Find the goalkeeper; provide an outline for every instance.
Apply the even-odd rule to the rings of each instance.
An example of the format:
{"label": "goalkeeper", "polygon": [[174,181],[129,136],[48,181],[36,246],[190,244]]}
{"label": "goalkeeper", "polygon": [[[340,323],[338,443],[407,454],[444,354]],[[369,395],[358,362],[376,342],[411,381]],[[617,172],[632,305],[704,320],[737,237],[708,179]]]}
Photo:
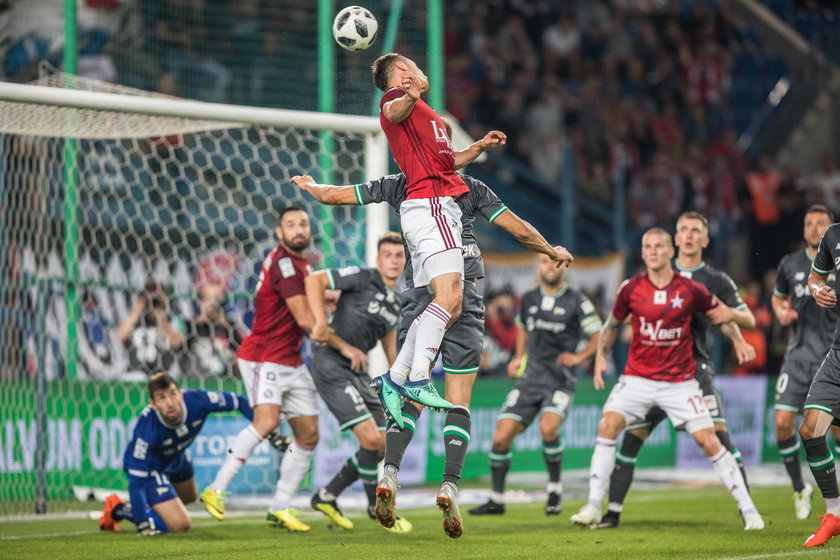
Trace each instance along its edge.
{"label": "goalkeeper", "polygon": [[[238,410],[251,421],[254,414],[246,397],[225,391],[181,390],[168,372],[159,372],[149,377],[148,386],[150,404],[141,413],[123,457],[124,468],[129,480],[130,503],[124,503],[114,494],[108,496],[99,524],[101,531],[120,531],[120,521],[126,520],[135,524],[141,535],[152,535],[168,532],[185,532],[191,527],[191,521],[184,504],[195,501],[198,496],[188,448],[200,431],[210,413]],[[288,444],[287,438],[275,434],[271,443],[279,450]]]}

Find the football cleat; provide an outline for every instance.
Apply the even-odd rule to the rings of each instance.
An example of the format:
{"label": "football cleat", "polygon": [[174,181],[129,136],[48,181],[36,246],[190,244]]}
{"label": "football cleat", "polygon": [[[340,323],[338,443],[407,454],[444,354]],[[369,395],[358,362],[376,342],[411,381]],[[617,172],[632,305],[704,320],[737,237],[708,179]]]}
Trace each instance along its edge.
{"label": "football cleat", "polygon": [[472,515],[500,515],[505,513],[505,503],[497,503],[491,499],[479,506],[469,509],[468,512]]}
{"label": "football cleat", "polygon": [[584,526],[594,526],[599,522],[601,515],[600,509],[588,503],[581,508],[581,509],[578,513],[571,516],[570,520],[576,524]]}
{"label": "football cleat", "polygon": [[325,500],[320,497],[319,491],[316,491],[311,500],[311,505],[312,509],[320,512],[327,516],[334,524],[344,529],[349,530],[353,529],[354,525],[352,521],[344,516],[337,504],[336,500]]}
{"label": "football cleat", "polygon": [[457,487],[454,483],[448,482],[443,482],[436,499],[436,505],[443,513],[443,528],[445,533],[452,538],[459,538],[462,534],[462,522],[459,509],[456,501]]}
{"label": "football cleat", "polygon": [[795,515],[796,518],[802,520],[806,519],[811,516],[812,510],[811,501],[813,494],[813,486],[809,483],[805,483],[805,486],[802,491],[793,493]]}
{"label": "football cleat", "polygon": [[545,508],[545,515],[557,515],[561,513],[562,509],[562,497],[560,493],[556,492],[549,492],[547,502]]}
{"label": "football cleat", "polygon": [[834,536],[840,534],[840,518],[832,514],[826,514],[817,517],[823,519],[820,526],[804,543],[804,547],[814,547],[822,545]]}
{"label": "football cleat", "polygon": [[266,438],[275,450],[282,454],[285,453],[293,440],[293,438],[289,436],[281,434],[277,432],[271,432]]}
{"label": "football cleat", "polygon": [[115,507],[125,503],[115,494],[111,494],[105,500],[103,512],[99,520],[99,527],[101,531],[111,531],[118,532],[122,531],[119,521],[113,520],[112,513]]}
{"label": "football cleat", "polygon": [[430,380],[426,379],[413,382],[408,380],[403,386],[399,387],[399,393],[405,400],[418,403],[424,406],[439,412],[444,410],[451,409],[453,405],[448,401],[441,397]]}
{"label": "football cleat", "polygon": [[278,528],[284,528],[294,532],[304,532],[309,531],[311,527],[299,520],[291,509],[281,509],[273,512],[269,510],[266,517],[266,521],[271,525]]}
{"label": "football cleat", "polygon": [[370,385],[379,398],[380,403],[388,416],[395,422],[401,430],[404,426],[402,415],[402,410],[403,404],[399,388],[392,380],[389,371],[382,375],[374,378]]}
{"label": "football cleat", "polygon": [[761,515],[757,512],[754,512],[742,514],[744,523],[744,530],[748,531],[753,530],[762,530],[766,527],[763,519]]}
{"label": "football cleat", "polygon": [[396,502],[397,480],[395,475],[389,473],[387,469],[385,473],[379,482],[376,489],[376,502],[374,510],[375,516],[379,523],[384,527],[389,529],[395,526],[397,517],[396,512]]}
{"label": "football cleat", "polygon": [[208,487],[201,492],[200,499],[202,501],[207,512],[213,517],[220,521],[224,519],[224,503],[227,492],[214,490]]}
{"label": "football cleat", "polygon": [[595,529],[610,529],[617,528],[619,524],[620,520],[620,513],[618,512],[608,510],[601,519],[599,523],[598,523],[590,528]]}
{"label": "football cleat", "polygon": [[[393,533],[408,533],[413,531],[413,525],[411,522],[397,514],[393,527],[388,528],[382,527],[386,530]],[[368,506],[367,512],[370,519],[377,520],[374,506]]]}

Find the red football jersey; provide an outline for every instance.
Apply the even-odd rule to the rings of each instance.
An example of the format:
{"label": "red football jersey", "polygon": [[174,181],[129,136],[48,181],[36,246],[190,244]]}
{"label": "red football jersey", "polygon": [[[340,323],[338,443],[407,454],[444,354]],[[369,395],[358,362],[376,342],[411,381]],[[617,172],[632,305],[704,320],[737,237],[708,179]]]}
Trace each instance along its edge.
{"label": "red football jersey", "polygon": [[621,322],[631,313],[633,334],[624,374],[643,377],[657,381],[680,382],[695,378],[695,361],[693,355],[693,337],[691,331],[692,316],[696,313],[704,313],[716,305],[716,301],[705,286],[677,274],[668,285],[660,289],[653,285],[645,272],[626,280],[620,289],[612,313]]}
{"label": "red football jersey", "polygon": [[287,251],[284,246],[279,244],[264,260],[256,289],[255,302],[255,315],[251,332],[244,340],[237,354],[238,358],[254,362],[268,362],[298,367],[302,362],[301,351],[304,332],[298,325],[286,303],[286,299],[298,295],[305,295],[304,278],[312,271],[308,260],[296,257]]}
{"label": "red football jersey", "polygon": [[402,97],[406,93],[400,86],[386,91],[380,102],[380,124],[388,140],[394,159],[406,177],[407,199],[416,199],[449,196],[456,197],[470,191],[463,180],[454,170],[454,152],[446,132],[445,126],[439,115],[422,99],[418,100],[409,116],[399,123],[392,123],[384,115],[381,110],[386,102]]}

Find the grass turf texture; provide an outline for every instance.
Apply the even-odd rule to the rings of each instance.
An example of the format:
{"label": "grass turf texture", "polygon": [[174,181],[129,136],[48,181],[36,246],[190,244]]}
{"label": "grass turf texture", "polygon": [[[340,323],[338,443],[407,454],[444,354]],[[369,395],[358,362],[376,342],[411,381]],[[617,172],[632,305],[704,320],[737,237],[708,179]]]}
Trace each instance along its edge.
{"label": "grass turf texture", "polygon": [[561,516],[545,517],[542,503],[509,506],[504,516],[472,517],[465,513],[463,538],[451,540],[442,531],[441,513],[432,508],[402,512],[414,525],[414,532],[406,535],[390,534],[354,511],[352,517],[357,528],[351,531],[327,530],[327,518],[314,513],[303,518],[312,525],[312,532],[295,534],[268,527],[262,517],[239,517],[220,522],[205,518],[196,519],[187,534],[138,537],[132,525],[123,522],[124,533],[98,533],[95,520],[16,521],[0,523],[0,557],[14,559],[89,559],[120,558],[143,559],[176,558],[216,559],[339,558],[343,560],[393,558],[416,554],[423,558],[472,559],[510,558],[629,559],[686,559],[835,558],[840,557],[840,536],[818,549],[804,549],[801,544],[819,523],[815,516],[823,510],[820,498],[814,498],[815,514],[810,520],[798,521],[793,516],[791,493],[787,488],[755,488],[754,498],[769,525],[764,531],[745,532],[732,499],[720,488],[705,489],[631,492],[619,529],[597,532],[572,525],[568,518],[583,504],[583,500],[566,500]]}

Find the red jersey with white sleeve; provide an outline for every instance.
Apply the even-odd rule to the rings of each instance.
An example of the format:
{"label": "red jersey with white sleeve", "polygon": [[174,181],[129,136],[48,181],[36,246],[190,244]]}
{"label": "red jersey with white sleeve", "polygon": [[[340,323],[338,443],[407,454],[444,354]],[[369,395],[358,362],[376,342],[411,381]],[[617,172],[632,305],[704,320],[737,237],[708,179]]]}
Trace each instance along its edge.
{"label": "red jersey with white sleeve", "polygon": [[250,335],[244,339],[237,354],[238,358],[253,362],[268,362],[295,367],[302,363],[301,349],[305,332],[300,328],[286,303],[288,298],[298,295],[305,295],[304,279],[311,271],[311,265],[307,259],[300,258],[288,252],[281,243],[264,260],[257,285],[255,299],[255,315]]}
{"label": "red jersey with white sleeve", "polygon": [[691,330],[692,316],[696,313],[704,313],[716,305],[717,301],[705,286],[677,274],[667,286],[659,289],[651,283],[645,271],[625,281],[620,288],[612,313],[620,322],[632,313],[632,336],[629,353],[624,375],[642,377],[657,381],[680,382],[695,378],[695,361],[693,355],[693,338]]}
{"label": "red jersey with white sleeve", "polygon": [[380,125],[388,140],[394,159],[406,177],[407,199],[416,199],[440,197],[456,197],[468,193],[469,189],[462,178],[454,171],[454,152],[446,132],[445,126],[439,115],[426,103],[421,99],[416,102],[409,116],[399,123],[393,123],[387,119],[382,111],[383,104],[406,95],[404,89],[399,86],[386,91],[380,102]]}

